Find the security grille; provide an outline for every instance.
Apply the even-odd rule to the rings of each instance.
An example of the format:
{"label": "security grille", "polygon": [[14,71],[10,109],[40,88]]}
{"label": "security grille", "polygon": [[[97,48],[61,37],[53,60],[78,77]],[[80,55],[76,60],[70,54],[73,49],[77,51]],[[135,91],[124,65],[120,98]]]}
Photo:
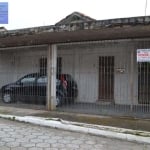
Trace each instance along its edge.
{"label": "security grille", "polygon": [[[66,95],[61,105],[56,108],[60,111],[75,112],[86,113],[91,114],[95,114],[121,116],[127,116],[148,117],[149,119],[150,105],[150,66],[148,62],[142,63],[138,62],[136,57],[138,48],[147,48],[150,46],[147,42],[139,41],[132,42],[129,40],[121,40],[119,41],[106,41],[92,42],[65,44],[60,44],[57,51],[58,57],[62,57],[61,75],[69,76],[71,78],[69,82],[67,82],[68,79],[59,77],[60,81],[69,83],[67,91],[70,95]],[[74,85],[76,90],[73,89]]]}
{"label": "security grille", "polygon": [[[140,41],[122,40],[89,42],[57,44],[57,56],[56,65],[52,66],[49,66],[51,61],[48,57],[48,46],[17,47],[17,48],[0,50],[0,78],[1,98],[0,105],[12,106],[40,109],[46,109],[47,100],[49,96],[55,100],[56,110],[61,111],[81,113],[104,115],[144,117],[149,118],[150,114],[150,62],[137,62],[136,53],[138,48],[150,48],[149,40],[145,41]],[[55,76],[56,74],[56,87],[52,85],[50,90],[47,82],[54,85]],[[51,97],[51,91],[56,91],[56,96]],[[53,76],[47,76],[48,73]]]}
{"label": "security grille", "polygon": [[46,102],[47,74],[45,67],[46,67],[46,60],[45,60],[47,53],[47,47],[43,46],[34,46],[32,47],[23,47],[10,49],[2,50],[0,52],[0,78],[1,98],[0,105],[10,106],[17,107],[39,109],[45,109]]}

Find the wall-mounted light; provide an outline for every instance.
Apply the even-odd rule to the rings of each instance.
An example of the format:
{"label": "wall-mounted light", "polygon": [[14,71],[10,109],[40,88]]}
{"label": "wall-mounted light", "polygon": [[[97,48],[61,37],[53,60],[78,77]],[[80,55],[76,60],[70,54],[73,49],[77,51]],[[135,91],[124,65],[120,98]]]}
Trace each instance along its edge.
{"label": "wall-mounted light", "polygon": [[125,68],[116,68],[116,72],[119,73],[124,73],[125,72]]}

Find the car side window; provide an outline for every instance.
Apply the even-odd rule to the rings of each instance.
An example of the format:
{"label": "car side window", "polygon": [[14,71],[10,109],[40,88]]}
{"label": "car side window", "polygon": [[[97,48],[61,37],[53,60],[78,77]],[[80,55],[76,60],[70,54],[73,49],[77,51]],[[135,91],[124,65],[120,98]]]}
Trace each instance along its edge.
{"label": "car side window", "polygon": [[43,76],[44,77],[40,77],[37,79],[37,83],[47,83],[47,77]]}
{"label": "car side window", "polygon": [[34,83],[36,78],[34,77],[25,77],[27,78],[23,78],[21,81],[21,83],[25,84],[26,83]]}

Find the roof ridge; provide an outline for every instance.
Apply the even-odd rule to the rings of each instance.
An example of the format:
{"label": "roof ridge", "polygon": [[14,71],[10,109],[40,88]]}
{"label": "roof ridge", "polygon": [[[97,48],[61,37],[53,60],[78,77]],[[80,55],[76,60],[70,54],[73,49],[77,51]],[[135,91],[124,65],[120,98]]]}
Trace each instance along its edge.
{"label": "roof ridge", "polygon": [[[75,11],[74,12],[68,15],[64,18],[55,24],[56,25],[60,25],[71,24],[73,22],[83,22],[94,21],[96,20],[92,18],[86,15],[85,15],[82,13]],[[75,16],[78,16],[78,18],[76,17],[75,19]]]}

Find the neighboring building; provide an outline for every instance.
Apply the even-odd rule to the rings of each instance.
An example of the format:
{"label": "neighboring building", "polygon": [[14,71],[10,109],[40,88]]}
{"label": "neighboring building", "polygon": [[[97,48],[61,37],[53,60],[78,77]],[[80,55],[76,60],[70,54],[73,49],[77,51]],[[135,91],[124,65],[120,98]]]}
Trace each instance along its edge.
{"label": "neighboring building", "polygon": [[[128,114],[130,111],[127,106],[136,112],[149,113],[150,109],[150,56],[148,56],[147,61],[139,62],[137,60],[137,50],[141,48],[141,53],[146,49],[145,54],[150,53],[150,16],[103,20],[96,20],[77,12],[75,12],[54,25],[50,26],[39,27],[15,30],[8,31],[0,33],[0,71],[1,69],[0,78],[0,86],[2,86],[13,81],[15,81],[26,74],[34,72],[39,72],[44,69],[45,70],[51,66],[52,69],[56,67],[62,74],[70,74],[78,84],[78,96],[75,100],[76,103],[81,104],[94,104],[92,107],[93,111],[99,106],[105,108],[109,106],[107,110],[101,112],[100,108],[96,113],[101,114],[107,114],[108,109],[116,108],[118,111],[123,110]],[[49,57],[48,54],[48,45],[57,45],[57,48],[53,49],[55,52]],[[51,65],[49,59],[50,57],[54,61]],[[56,55],[57,57],[57,66],[56,63]],[[47,57],[49,62],[47,64]]]}
{"label": "neighboring building", "polygon": [[0,32],[2,32],[7,31],[5,27],[0,27]]}

